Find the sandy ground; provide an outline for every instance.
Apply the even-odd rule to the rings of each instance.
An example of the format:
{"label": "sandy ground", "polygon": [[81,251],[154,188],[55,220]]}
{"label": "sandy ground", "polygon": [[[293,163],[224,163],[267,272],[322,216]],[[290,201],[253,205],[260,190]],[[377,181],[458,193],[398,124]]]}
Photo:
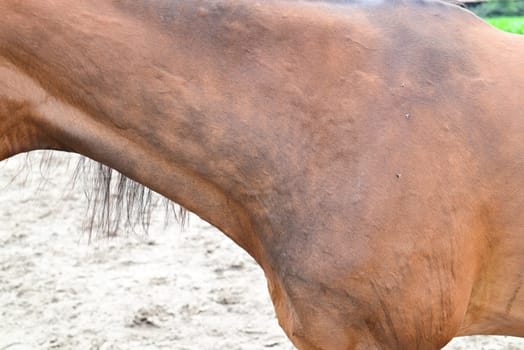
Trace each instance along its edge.
{"label": "sandy ground", "polygon": [[[162,218],[155,218],[148,237],[126,234],[111,240],[101,239],[89,244],[82,228],[86,202],[81,188],[72,190],[70,180],[74,165],[67,167],[69,157],[59,156],[43,181],[36,161],[30,169],[19,169],[26,159],[23,155],[0,164],[0,350],[41,349],[214,349],[260,349],[289,350],[294,349],[277,324],[262,272],[248,256],[218,231],[195,217],[191,217],[189,226],[183,232],[176,223],[164,228]],[[524,349],[524,339],[496,337],[474,337],[454,340],[446,349],[499,350]]]}

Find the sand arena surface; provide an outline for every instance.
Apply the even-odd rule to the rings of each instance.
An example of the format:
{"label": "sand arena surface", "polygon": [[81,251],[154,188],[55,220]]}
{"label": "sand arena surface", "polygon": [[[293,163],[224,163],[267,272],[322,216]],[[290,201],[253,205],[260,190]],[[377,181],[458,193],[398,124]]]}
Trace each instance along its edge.
{"label": "sand arena surface", "polygon": [[[277,324],[262,272],[249,256],[218,231],[194,216],[184,231],[175,222],[165,228],[161,210],[156,214],[148,237],[127,233],[113,239],[99,239],[89,244],[82,228],[87,202],[81,188],[70,189],[76,156],[58,155],[42,179],[37,154],[30,168],[24,167],[26,156],[18,156],[0,164],[0,350],[43,349],[126,349],[232,350],[257,349],[290,350],[294,349]],[[456,339],[445,349],[498,350],[524,350],[524,339],[497,337],[473,337],[468,339]]]}

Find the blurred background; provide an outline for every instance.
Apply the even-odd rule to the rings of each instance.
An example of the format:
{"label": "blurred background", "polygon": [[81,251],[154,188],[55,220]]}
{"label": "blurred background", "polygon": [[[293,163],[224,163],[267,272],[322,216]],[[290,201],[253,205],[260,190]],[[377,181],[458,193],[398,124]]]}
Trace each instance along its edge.
{"label": "blurred background", "polygon": [[524,0],[459,0],[460,3],[496,27],[509,32],[520,34],[524,34]]}

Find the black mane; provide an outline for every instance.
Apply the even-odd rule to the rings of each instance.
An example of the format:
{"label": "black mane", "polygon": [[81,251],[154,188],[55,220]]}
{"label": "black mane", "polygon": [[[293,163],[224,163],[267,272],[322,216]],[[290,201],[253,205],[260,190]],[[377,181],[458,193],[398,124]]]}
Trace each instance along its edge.
{"label": "black mane", "polygon": [[117,236],[122,230],[135,232],[138,227],[147,234],[150,226],[153,210],[158,209],[163,206],[165,213],[165,223],[167,224],[171,215],[183,226],[187,220],[187,211],[166,198],[139,183],[132,180],[117,171],[97,162],[81,157],[78,162],[74,174],[74,181],[76,185],[80,179],[84,184],[84,191],[88,201],[88,213],[86,217],[85,226],[91,237],[93,233],[109,236]]}

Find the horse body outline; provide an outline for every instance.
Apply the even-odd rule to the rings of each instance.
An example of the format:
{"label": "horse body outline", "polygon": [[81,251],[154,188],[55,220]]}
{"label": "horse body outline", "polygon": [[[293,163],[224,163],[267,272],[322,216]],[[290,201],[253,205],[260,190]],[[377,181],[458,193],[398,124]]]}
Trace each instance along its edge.
{"label": "horse body outline", "polygon": [[524,336],[523,219],[519,213],[524,206],[524,119],[522,109],[524,39],[497,31],[459,7],[437,2],[348,3],[291,1],[255,3],[244,1],[75,1],[58,0],[50,2],[5,0],[0,6],[4,18],[0,26],[0,159],[35,149],[54,149],[79,153],[105,164],[191,210],[220,229],[256,259],[265,272],[280,324],[298,349],[430,349],[443,347],[454,335],[499,334]]}

